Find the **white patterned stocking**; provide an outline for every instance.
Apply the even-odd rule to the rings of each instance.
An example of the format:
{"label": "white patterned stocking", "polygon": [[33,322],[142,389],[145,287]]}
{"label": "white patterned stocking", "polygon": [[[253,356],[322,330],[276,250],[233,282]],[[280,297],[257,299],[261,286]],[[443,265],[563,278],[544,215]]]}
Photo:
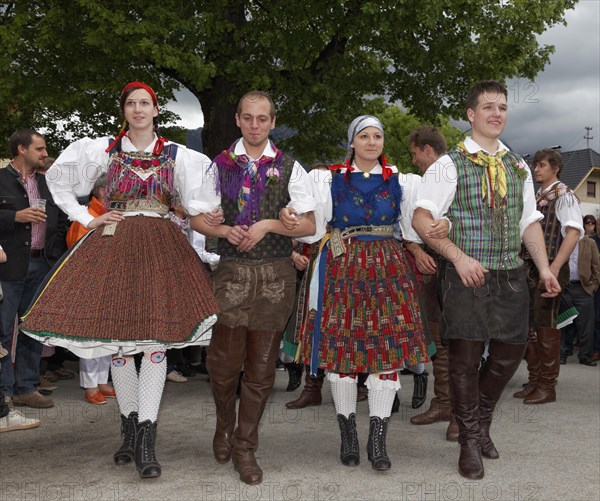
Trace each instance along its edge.
{"label": "white patterned stocking", "polygon": [[128,357],[116,356],[112,358],[111,367],[111,374],[119,408],[122,415],[127,417],[132,412],[138,412],[138,377],[133,357],[129,356]]}
{"label": "white patterned stocking", "polygon": [[153,347],[155,348],[145,350],[141,366],[139,378],[139,415],[138,420],[140,423],[146,420],[153,422],[157,420],[158,413],[166,378],[166,360],[164,347]]}
{"label": "white patterned stocking", "polygon": [[328,373],[327,378],[330,382],[332,394],[337,415],[338,413],[348,418],[352,413],[356,414],[357,388],[357,380],[355,375],[343,375],[341,378],[339,373]]}

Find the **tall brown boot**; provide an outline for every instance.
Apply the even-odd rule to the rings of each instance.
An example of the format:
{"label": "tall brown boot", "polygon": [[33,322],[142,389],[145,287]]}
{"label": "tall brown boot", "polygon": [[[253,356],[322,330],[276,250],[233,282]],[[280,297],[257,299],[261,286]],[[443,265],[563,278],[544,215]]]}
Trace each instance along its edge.
{"label": "tall brown boot", "polygon": [[207,365],[216,408],[216,414],[217,420],[215,434],[213,440],[213,450],[216,461],[220,463],[227,463],[231,458],[233,447],[233,435],[236,419],[236,390],[238,383],[240,371],[244,363],[246,342],[246,327],[231,328],[221,324],[216,324],[213,328],[213,332],[207,356]]}
{"label": "tall brown boot", "polygon": [[239,473],[240,480],[249,485],[256,485],[262,483],[263,473],[256,461],[254,454],[258,446],[258,429],[262,415],[275,380],[275,364],[278,354],[282,333],[270,331],[249,331],[247,335],[246,356],[244,367],[244,375],[242,379],[238,421],[238,425],[234,433],[234,446],[232,458],[235,470]]}
{"label": "tall brown boot", "polygon": [[459,436],[458,440],[461,446],[458,467],[459,473],[466,478],[475,479],[481,479],[484,475],[484,469],[481,455],[479,417],[479,367],[484,347],[484,342],[458,339],[449,339],[449,362],[450,384],[452,393],[454,414],[459,427]]}
{"label": "tall brown boot", "polygon": [[452,411],[450,418],[450,421],[447,428],[446,433],[446,441],[456,442],[458,441],[459,433],[459,429],[458,424],[454,415]]}
{"label": "tall brown boot", "polygon": [[512,395],[516,398],[526,398],[534,392],[537,387],[540,368],[540,357],[538,341],[536,332],[534,331],[529,333],[529,338],[525,354],[525,360],[527,361],[527,365],[529,377],[526,387]]}
{"label": "tall brown boot", "polygon": [[[446,441],[457,442],[459,437],[459,427],[455,416],[453,408],[450,414],[450,420],[448,426],[446,430]],[[453,387],[449,386],[449,391],[451,402],[453,402],[452,392],[452,388]]]}
{"label": "tall brown boot", "polygon": [[309,366],[306,366],[305,385],[299,397],[295,400],[286,403],[286,407],[290,409],[299,409],[311,406],[321,405],[322,401],[322,388],[325,375],[323,369],[318,369],[316,376],[311,376]]}
{"label": "tall brown boot", "polygon": [[555,389],[560,368],[560,329],[544,327],[537,327],[538,348],[540,356],[540,368],[537,389],[524,400],[524,404],[539,404],[556,401],[556,396]]}
{"label": "tall brown boot", "polygon": [[526,344],[518,344],[506,343],[491,339],[489,346],[489,356],[480,378],[479,387],[479,421],[481,436],[481,452],[484,457],[492,459],[499,459],[499,454],[490,437],[489,432],[495,407],[506,385],[515,373],[521,362],[526,348]]}
{"label": "tall brown boot", "polygon": [[410,419],[411,423],[417,425],[424,425],[431,424],[438,421],[449,421],[452,411],[452,406],[450,396],[448,366],[448,350],[441,340],[439,324],[430,322],[429,325],[431,331],[436,345],[436,356],[433,361],[434,391],[435,396],[431,400],[430,405],[427,411],[421,414],[417,414]]}

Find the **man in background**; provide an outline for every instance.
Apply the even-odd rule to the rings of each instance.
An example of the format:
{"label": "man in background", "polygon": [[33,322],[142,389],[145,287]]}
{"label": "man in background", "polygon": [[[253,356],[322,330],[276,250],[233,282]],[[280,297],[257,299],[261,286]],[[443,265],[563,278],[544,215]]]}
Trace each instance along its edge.
{"label": "man in background", "polygon": [[[45,177],[38,172],[42,168],[47,157],[46,144],[43,136],[32,129],[20,129],[11,135],[9,143],[12,161],[5,169],[0,169],[0,226],[1,244],[9,260],[0,266],[0,278],[4,292],[4,299],[0,306],[1,344],[9,351],[15,351],[14,367],[8,354],[0,360],[0,387],[10,405],[23,405],[35,408],[48,408],[54,405],[53,401],[38,392],[37,387],[40,381],[40,364],[42,345],[38,342],[20,332],[13,343],[14,320],[23,314],[31,302],[38,287],[55,262],[66,249],[67,217],[53,202]],[[39,207],[44,204],[38,200],[45,200],[45,208]]]}
{"label": "man in background", "polygon": [[[446,433],[446,439],[455,442],[458,438],[458,426],[453,414],[449,383],[448,350],[441,338],[441,327],[440,272],[442,258],[427,246],[423,244],[419,236],[411,227],[411,233],[404,238],[411,241],[404,244],[414,257],[418,271],[422,274],[422,283],[421,292],[427,313],[428,324],[436,346],[436,354],[432,361],[434,380],[434,397],[431,401],[428,410],[411,418],[411,423],[417,425],[426,425],[441,421],[450,421]],[[447,150],[447,144],[443,135],[437,128],[430,126],[421,126],[411,132],[408,138],[413,163],[417,166],[422,176]]]}

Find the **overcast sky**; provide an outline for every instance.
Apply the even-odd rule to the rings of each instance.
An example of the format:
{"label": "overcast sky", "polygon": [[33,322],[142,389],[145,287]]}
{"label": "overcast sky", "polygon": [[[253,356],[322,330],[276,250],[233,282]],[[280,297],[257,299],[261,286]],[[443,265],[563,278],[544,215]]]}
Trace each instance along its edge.
{"label": "overcast sky", "polygon": [[[540,36],[540,43],[554,45],[555,51],[544,71],[538,75],[534,82],[526,80],[514,80],[507,82],[509,109],[508,125],[502,138],[512,149],[521,154],[532,153],[541,148],[558,145],[562,146],[562,152],[587,148],[585,126],[593,128],[588,134],[594,138],[588,142],[590,147],[600,153],[600,0],[581,0],[574,8],[566,13],[567,26],[555,26]],[[194,129],[204,124],[199,102],[187,91],[180,94],[178,102],[171,102],[168,107],[182,117],[180,125]],[[469,126],[465,123],[458,123],[464,131]]]}
{"label": "overcast sky", "polygon": [[562,152],[587,148],[585,126],[591,127],[589,146],[600,153],[600,0],[581,0],[566,16],[567,25],[555,26],[540,36],[540,43],[555,45],[555,51],[544,71],[538,75],[535,81],[517,80],[507,82],[509,106],[508,124],[503,137],[512,149],[522,154],[533,153],[540,148],[557,145],[562,146]]}

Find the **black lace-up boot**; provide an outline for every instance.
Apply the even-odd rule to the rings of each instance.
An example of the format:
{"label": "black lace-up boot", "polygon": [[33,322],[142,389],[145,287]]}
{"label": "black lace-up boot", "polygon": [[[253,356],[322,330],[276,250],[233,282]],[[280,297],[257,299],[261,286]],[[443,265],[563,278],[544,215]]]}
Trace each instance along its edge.
{"label": "black lace-up boot", "polygon": [[425,403],[427,394],[428,377],[428,373],[426,371],[421,374],[413,374],[414,382],[414,386],[412,400],[412,408],[415,409],[419,408]]}
{"label": "black lace-up boot", "polygon": [[340,459],[343,465],[351,467],[358,466],[360,462],[358,438],[356,427],[355,414],[351,413],[348,418],[338,413],[337,417],[341,433],[341,440]]}
{"label": "black lace-up boot", "polygon": [[369,435],[367,447],[368,458],[372,465],[373,469],[380,471],[388,471],[391,467],[391,462],[387,454],[386,447],[386,437],[389,418],[382,418],[375,416],[371,416],[370,419]]}
{"label": "black lace-up boot", "polygon": [[137,424],[137,430],[135,446],[135,459],[136,465],[140,478],[153,478],[160,477],[162,471],[161,467],[156,458],[155,453],[155,442],[157,423],[146,420]]}
{"label": "black lace-up boot", "polygon": [[114,460],[115,464],[120,465],[131,463],[134,459],[136,428],[138,417],[138,412],[131,412],[128,417],[121,415],[121,434],[123,437],[123,442],[121,446],[114,455]]}

